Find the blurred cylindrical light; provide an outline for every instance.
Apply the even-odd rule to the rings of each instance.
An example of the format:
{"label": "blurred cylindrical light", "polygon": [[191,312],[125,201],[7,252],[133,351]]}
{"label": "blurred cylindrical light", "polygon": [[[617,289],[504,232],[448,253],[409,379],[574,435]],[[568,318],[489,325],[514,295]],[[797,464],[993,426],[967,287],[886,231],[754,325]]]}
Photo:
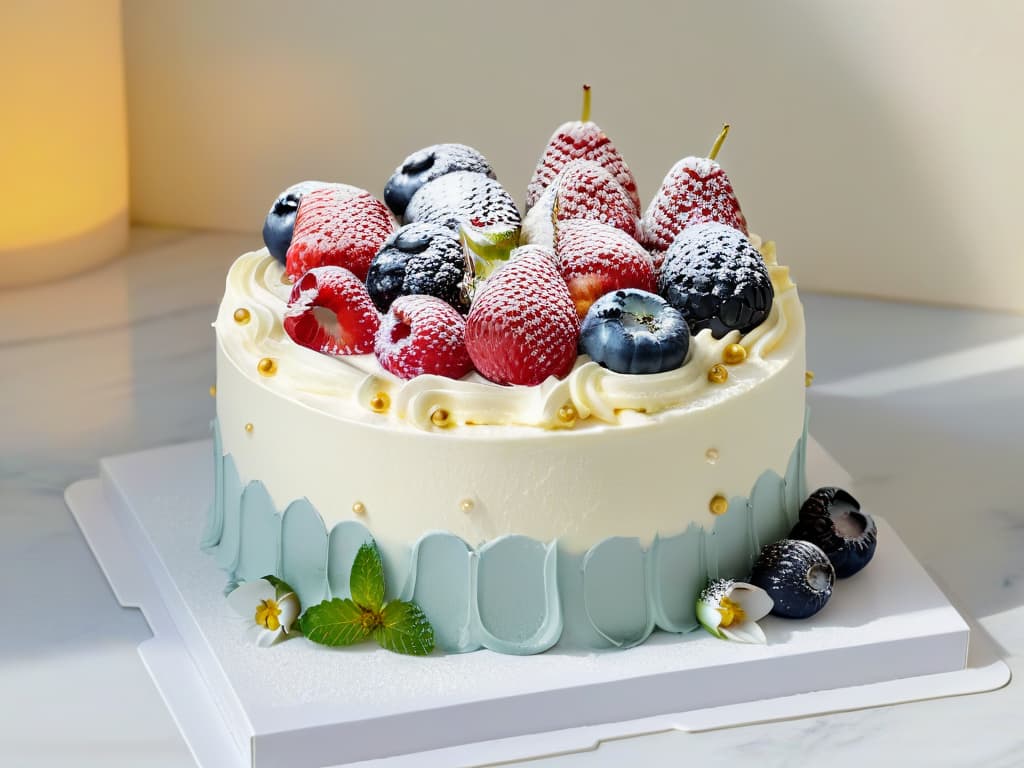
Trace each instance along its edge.
{"label": "blurred cylindrical light", "polygon": [[77,272],[116,255],[126,244],[128,229],[127,135],[124,84],[121,0],[4,0],[0,21],[0,60],[5,74],[0,79],[0,287],[36,282]]}

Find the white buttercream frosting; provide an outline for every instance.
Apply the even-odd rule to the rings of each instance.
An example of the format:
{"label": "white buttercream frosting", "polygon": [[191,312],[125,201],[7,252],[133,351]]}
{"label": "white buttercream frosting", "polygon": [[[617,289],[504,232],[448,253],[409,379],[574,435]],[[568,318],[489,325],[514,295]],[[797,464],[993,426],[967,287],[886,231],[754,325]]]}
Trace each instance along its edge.
{"label": "white buttercream frosting", "polygon": [[[572,428],[579,430],[605,424],[636,423],[639,413],[651,416],[674,409],[701,409],[741,395],[784,364],[788,356],[773,354],[788,338],[795,314],[802,313],[794,284],[789,280],[788,269],[776,264],[774,244],[752,237],[768,264],[776,298],[767,320],[743,337],[736,330],[717,340],[707,329],[693,337],[686,363],[675,370],[649,375],[628,375],[607,370],[582,355],[566,379],[550,379],[536,387],[496,385],[473,372],[460,380],[425,375],[405,382],[383,370],[372,355],[327,356],[297,345],[287,336],[282,325],[291,288],[280,265],[265,249],[240,256],[228,272],[226,290],[216,323],[219,342],[230,360],[260,385],[324,413],[348,419],[435,431],[430,414],[442,407],[451,415],[447,430],[474,430],[484,426],[560,428],[559,411],[570,404],[579,416]],[[710,382],[707,369],[721,361],[725,347],[738,342],[748,350],[745,363],[729,368],[730,378],[723,384]],[[369,403],[381,392],[386,393],[391,404],[385,413],[375,413]],[[267,378],[258,372],[258,362],[266,357],[277,361],[276,374]],[[233,317],[237,309],[248,310],[249,321],[241,325]]]}

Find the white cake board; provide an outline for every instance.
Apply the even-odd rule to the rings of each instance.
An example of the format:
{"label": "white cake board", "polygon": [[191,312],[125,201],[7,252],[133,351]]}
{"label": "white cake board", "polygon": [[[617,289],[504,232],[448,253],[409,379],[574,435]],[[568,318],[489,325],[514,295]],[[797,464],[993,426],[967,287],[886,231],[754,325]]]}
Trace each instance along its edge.
{"label": "white cake board", "polygon": [[[249,646],[222,596],[226,576],[198,548],[199,531],[212,491],[211,443],[205,441],[105,459],[98,479],[82,481],[68,488],[66,500],[121,604],[141,608],[155,635],[140,645],[140,653],[198,763],[205,768],[267,768],[336,765],[387,768],[475,765],[590,749],[603,740],[673,729],[695,731],[995,689],[1009,682],[1009,669],[952,606],[883,519],[879,521],[879,547],[870,568],[840,584],[827,609],[808,621],[792,622],[770,617],[762,622],[770,643],[762,647],[723,642],[699,631],[682,637],[658,632],[646,643],[630,650],[594,653],[553,651],[528,658],[481,652],[410,659],[368,646],[335,651],[297,639],[264,650]],[[813,440],[809,440],[807,464],[810,486],[848,483],[848,477]]]}

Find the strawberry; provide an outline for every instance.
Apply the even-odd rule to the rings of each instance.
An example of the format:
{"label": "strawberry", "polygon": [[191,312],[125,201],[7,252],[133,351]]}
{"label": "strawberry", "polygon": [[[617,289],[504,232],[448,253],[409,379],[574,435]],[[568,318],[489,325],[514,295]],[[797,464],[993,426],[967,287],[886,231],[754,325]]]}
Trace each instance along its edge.
{"label": "strawberry", "polygon": [[580,319],[585,316],[592,303],[605,294],[619,289],[634,288],[649,292],[656,291],[656,282],[652,263],[644,248],[620,230],[597,221],[576,220],[562,222],[557,225],[556,238],[556,252],[558,268],[567,285]]}
{"label": "strawberry", "polygon": [[458,311],[441,299],[423,295],[398,296],[393,302],[376,335],[374,351],[382,367],[400,378],[407,379],[426,374],[459,378],[473,369],[465,343],[465,321]]}
{"label": "strawberry", "polygon": [[552,220],[563,221],[584,219],[602,222],[621,230],[634,239],[640,236],[639,220],[635,212],[633,202],[621,185],[609,172],[596,163],[584,160],[573,160],[566,164],[554,181],[547,187],[523,221],[523,242],[552,246],[554,234]]}
{"label": "strawberry", "polygon": [[335,266],[314,267],[305,273],[293,286],[283,320],[284,330],[297,344],[328,355],[366,354],[373,351],[375,335],[380,324],[380,317],[363,283],[350,270]]}
{"label": "strawberry", "polygon": [[311,191],[303,196],[297,210],[293,235],[286,257],[286,272],[294,281],[312,268],[330,265],[343,267],[349,270],[361,280],[365,280],[370,263],[384,241],[396,227],[388,208],[366,191],[349,185],[335,184]]}
{"label": "strawberry", "polygon": [[527,190],[526,209],[530,209],[569,161],[579,159],[590,160],[605,168],[623,187],[631,200],[635,214],[639,216],[640,204],[635,178],[617,149],[603,131],[594,123],[589,120],[590,106],[590,87],[584,84],[584,95],[582,120],[564,123],[555,131],[545,148]]}
{"label": "strawberry", "polygon": [[556,268],[553,251],[537,246],[525,246],[515,250],[510,260],[491,275],[476,294],[466,323],[466,346],[476,370],[490,380],[500,384],[538,385],[550,376],[563,377],[571,371],[577,356],[580,322],[567,287]]}

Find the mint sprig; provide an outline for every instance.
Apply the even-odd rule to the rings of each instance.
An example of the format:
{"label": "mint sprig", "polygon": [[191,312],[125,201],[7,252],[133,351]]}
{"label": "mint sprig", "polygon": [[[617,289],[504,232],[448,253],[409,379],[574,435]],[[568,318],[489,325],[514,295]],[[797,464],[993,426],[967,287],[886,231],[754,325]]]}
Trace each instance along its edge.
{"label": "mint sprig", "polygon": [[350,599],[336,598],[324,601],[307,609],[299,619],[300,630],[311,641],[334,647],[347,646],[373,638],[383,647],[394,652],[412,655],[428,655],[434,648],[433,629],[423,612],[415,603],[397,600],[384,604],[385,584],[381,559],[375,543],[363,544],[357,554],[350,575]]}

